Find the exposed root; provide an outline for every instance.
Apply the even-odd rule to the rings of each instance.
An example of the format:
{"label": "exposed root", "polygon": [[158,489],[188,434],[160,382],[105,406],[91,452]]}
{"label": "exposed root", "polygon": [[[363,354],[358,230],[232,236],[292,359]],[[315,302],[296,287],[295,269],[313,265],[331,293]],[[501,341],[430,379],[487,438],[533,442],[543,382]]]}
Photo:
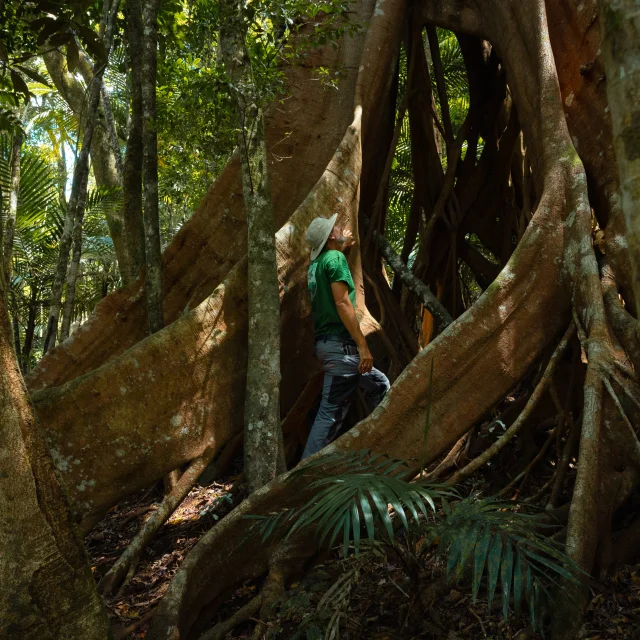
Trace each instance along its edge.
{"label": "exposed root", "polygon": [[181,477],[169,494],[165,496],[160,506],[144,524],[121,556],[101,580],[99,584],[99,590],[105,595],[111,595],[116,589],[120,588],[120,593],[133,577],[141,553],[179,505],[193,487],[200,475],[210,462],[214,454],[214,448],[208,448],[202,456],[193,461]]}
{"label": "exposed root", "polygon": [[451,484],[456,484],[468,477],[504,448],[526,423],[529,417],[550,385],[557,366],[562,355],[568,346],[575,333],[575,324],[571,323],[552,355],[542,377],[517,420],[513,423],[497,441],[462,469],[457,472],[447,481]]}
{"label": "exposed root", "polygon": [[200,640],[223,640],[226,634],[239,625],[251,619],[257,615],[261,608],[264,597],[262,591],[228,619],[219,623],[200,637]]}
{"label": "exposed root", "polygon": [[180,478],[181,473],[179,469],[175,469],[163,478],[163,483],[165,495],[170,493],[174,489]]}
{"label": "exposed root", "polygon": [[424,476],[424,480],[427,482],[432,482],[440,478],[451,468],[455,465],[469,437],[469,433],[465,433],[456,443],[452,448],[447,455],[433,471]]}

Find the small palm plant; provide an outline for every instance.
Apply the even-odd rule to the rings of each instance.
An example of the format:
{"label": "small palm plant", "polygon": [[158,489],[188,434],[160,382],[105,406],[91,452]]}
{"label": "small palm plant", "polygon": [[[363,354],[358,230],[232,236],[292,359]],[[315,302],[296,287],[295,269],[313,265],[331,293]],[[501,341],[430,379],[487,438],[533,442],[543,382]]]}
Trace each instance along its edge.
{"label": "small palm plant", "polygon": [[583,571],[565,555],[554,540],[540,533],[550,526],[547,515],[518,503],[501,501],[494,497],[482,498],[476,495],[462,498],[450,487],[405,480],[409,468],[406,462],[366,451],[332,454],[308,463],[293,475],[294,479],[302,475],[318,474],[308,487],[315,495],[300,508],[287,510],[264,517],[255,517],[257,530],[264,540],[275,535],[286,538],[307,527],[315,527],[319,543],[331,546],[340,538],[343,556],[359,555],[363,533],[370,543],[397,546],[401,535],[412,544],[408,545],[416,563],[425,563],[426,551],[435,549],[445,559],[448,580],[467,580],[475,602],[484,579],[490,606],[499,584],[502,598],[502,614],[507,620],[511,601],[516,614],[520,614],[523,601],[528,604],[533,629],[541,628],[541,605],[553,586],[563,580],[574,583],[584,576]]}

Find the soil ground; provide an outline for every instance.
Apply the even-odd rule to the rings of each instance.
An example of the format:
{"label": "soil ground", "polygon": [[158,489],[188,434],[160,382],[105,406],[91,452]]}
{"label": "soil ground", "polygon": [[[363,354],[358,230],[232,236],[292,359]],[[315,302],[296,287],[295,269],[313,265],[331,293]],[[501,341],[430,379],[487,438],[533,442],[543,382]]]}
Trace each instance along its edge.
{"label": "soil ground", "polygon": [[[501,639],[510,640],[542,637],[532,633],[526,618],[511,618],[507,624],[502,620],[497,601],[489,611],[486,599],[481,598],[473,605],[469,590],[463,585],[447,587],[426,616],[422,613],[405,572],[381,553],[359,563],[357,575],[349,582],[345,604],[333,624],[339,621],[339,637],[368,640],[407,639],[438,639],[452,640]],[[242,496],[234,490],[234,477],[225,482],[195,487],[143,554],[135,576],[122,593],[107,602],[117,639],[143,639],[154,609],[184,557],[204,533],[233,508]],[[590,640],[640,640],[640,564],[621,567],[605,581],[592,584],[590,602],[580,637]],[[355,568],[353,561],[341,561],[336,553],[315,569],[302,581],[291,586],[277,618],[270,626],[268,637],[289,638],[317,637],[309,627],[317,625],[318,631],[329,623],[331,616],[317,615],[319,601],[340,576]],[[163,497],[159,486],[134,496],[113,508],[85,539],[96,580],[101,578],[134,536],[140,525]],[[218,619],[225,619],[252,597],[259,585],[248,583],[238,590],[225,609],[217,613]],[[251,639],[254,625],[253,621],[226,635],[229,640]],[[440,561],[435,555],[430,565],[434,581],[444,572]]]}

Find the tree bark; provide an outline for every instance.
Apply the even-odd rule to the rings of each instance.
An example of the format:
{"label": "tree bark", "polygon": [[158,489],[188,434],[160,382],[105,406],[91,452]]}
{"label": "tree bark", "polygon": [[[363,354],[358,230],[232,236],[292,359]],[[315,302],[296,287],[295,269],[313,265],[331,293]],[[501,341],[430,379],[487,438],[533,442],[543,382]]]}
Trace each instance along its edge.
{"label": "tree bark", "polygon": [[66,190],[67,176],[67,170],[65,154],[64,142],[60,141],[59,143],[56,163],[57,173],[57,180],[58,194],[60,202],[66,212],[67,204]]}
{"label": "tree bark", "polygon": [[39,290],[37,284],[33,283],[31,290],[31,294],[29,304],[28,318],[25,333],[25,338],[20,357],[20,367],[23,374],[29,369],[29,363],[35,332],[37,310],[39,304],[37,299]]}
{"label": "tree bark", "polygon": [[159,224],[158,193],[157,119],[156,106],[157,42],[157,19],[160,0],[144,0],[142,7],[142,23],[143,27],[142,48],[142,74],[141,91],[142,95],[143,161],[142,165],[145,250],[146,269],[145,274],[145,289],[149,332],[154,333],[164,327],[161,248]]}
{"label": "tree bark", "polygon": [[124,232],[129,258],[130,279],[135,282],[145,264],[145,242],[142,205],[142,161],[143,155],[142,94],[142,16],[140,0],[126,0],[125,13],[126,13],[125,32],[131,80],[130,119],[123,171],[123,214]]}
{"label": "tree bark", "polygon": [[13,137],[11,151],[10,168],[11,166],[10,181],[9,206],[2,235],[3,247],[3,272],[7,283],[11,283],[13,250],[19,194],[21,157],[22,135],[17,131]]}
{"label": "tree bark", "polygon": [[29,639],[82,640],[86,639],[105,640],[111,636],[106,612],[98,596],[82,543],[72,522],[64,491],[39,432],[37,422],[27,395],[15,354],[11,346],[9,320],[5,303],[5,284],[0,271],[0,443],[0,544],[4,554],[0,566],[0,636],[17,640]]}
{"label": "tree bark", "polygon": [[633,285],[636,301],[640,299],[640,216],[637,211],[640,203],[640,2],[636,0],[599,0],[603,33],[602,44],[603,60],[607,74],[607,90],[612,119],[616,155],[620,180],[620,198],[626,224],[626,237],[633,270]]}
{"label": "tree bark", "polygon": [[101,91],[101,102],[104,113],[107,133],[111,147],[114,156],[116,169],[120,184],[123,178],[123,166],[121,150],[119,144],[117,130],[109,96],[103,84]]}
{"label": "tree bark", "polygon": [[[84,215],[76,215],[73,228],[72,247],[71,259],[67,273],[65,294],[60,335],[60,341],[64,341],[69,337],[74,308],[77,278],[79,273],[83,239],[83,225]],[[86,204],[86,188],[84,191],[85,198],[78,204],[77,213],[84,212]]]}
{"label": "tree bark", "polygon": [[256,491],[286,469],[280,418],[279,385],[280,381],[280,305],[275,242],[274,214],[269,177],[263,111],[260,107],[251,64],[245,45],[246,30],[243,3],[232,0],[226,0],[222,5],[223,17],[220,35],[220,48],[227,73],[232,84],[235,104],[245,212],[247,219],[247,241],[248,251],[247,284],[249,329],[248,342],[247,383],[244,412],[244,450],[245,472],[250,493]]}

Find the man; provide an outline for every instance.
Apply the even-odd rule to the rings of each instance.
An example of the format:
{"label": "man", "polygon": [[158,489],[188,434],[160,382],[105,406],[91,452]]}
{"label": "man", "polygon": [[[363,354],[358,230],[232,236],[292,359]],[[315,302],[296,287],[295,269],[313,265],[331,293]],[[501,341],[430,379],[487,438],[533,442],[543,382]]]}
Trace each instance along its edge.
{"label": "man", "polygon": [[336,223],[337,213],[330,218],[317,218],[312,221],[307,230],[306,238],[311,247],[311,260],[308,270],[308,285],[311,301],[316,355],[321,361],[325,372],[321,403],[307,442],[302,459],[314,454],[336,438],[350,405],[353,394],[359,386],[363,390],[370,411],[378,405],[389,388],[389,382],[385,375],[373,367],[373,359],[359,325],[355,311],[355,287],[344,253],[355,242],[350,231],[344,232]]}

